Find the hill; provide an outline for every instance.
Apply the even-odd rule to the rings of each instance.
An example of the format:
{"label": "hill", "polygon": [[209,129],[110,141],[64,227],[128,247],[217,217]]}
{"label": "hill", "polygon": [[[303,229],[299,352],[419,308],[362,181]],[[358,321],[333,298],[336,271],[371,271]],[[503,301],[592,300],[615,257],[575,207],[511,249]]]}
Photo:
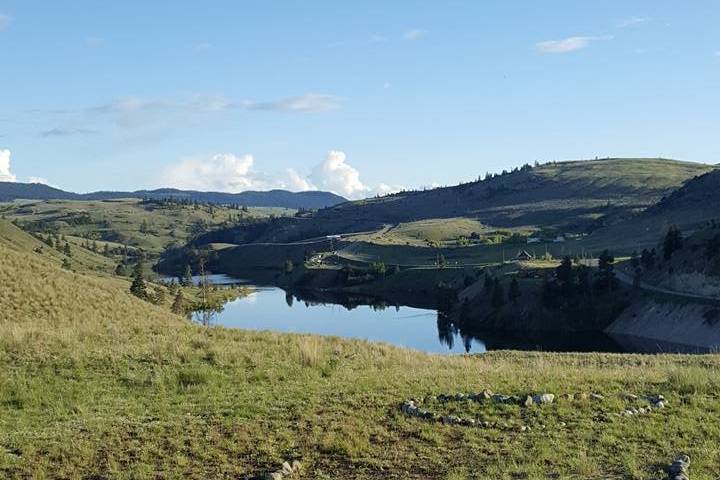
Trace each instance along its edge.
{"label": "hill", "polygon": [[715,169],[689,180],[680,187],[662,198],[657,204],[653,205],[633,218],[597,231],[588,240],[588,244],[602,245],[612,241],[616,244],[616,249],[626,253],[646,247],[652,247],[665,233],[671,225],[676,225],[687,235],[704,226],[707,222],[720,219],[720,169]]}
{"label": "hill", "polygon": [[535,167],[526,166],[520,169],[480,181],[425,191],[404,192],[388,196],[345,203],[321,210],[312,216],[281,222],[261,236],[257,241],[287,241],[328,234],[337,234],[378,229],[384,225],[438,218],[471,218],[491,227],[518,228],[526,227],[553,232],[589,232],[603,226],[629,218],[648,207],[684,184],[687,180],[706,173],[716,167],[702,164],[661,159],[605,159],[599,160],[551,163]]}
{"label": "hill", "polygon": [[[710,479],[718,472],[716,440],[720,435],[720,422],[715,421],[720,369],[719,356],[564,354],[501,352],[476,356],[443,357],[354,340],[198,327],[134,297],[108,280],[67,272],[29,252],[16,251],[0,243],[0,454],[0,477],[9,478],[253,478],[279,469],[284,460],[301,460],[304,478],[546,478],[662,478],[662,469],[679,451],[691,455],[693,476]],[[406,399],[459,392],[480,392],[484,389],[519,396],[541,392],[555,393],[555,403],[530,408],[494,402],[443,402],[427,397],[425,405],[436,413],[479,418],[489,423],[485,428],[441,424],[403,415],[399,407]],[[634,405],[645,408],[644,396],[658,394],[666,396],[669,406],[642,416],[613,415]],[[640,395],[637,401],[625,400],[628,393]],[[683,435],[667,435],[667,430],[682,431]],[[590,400],[589,392],[603,395]]]}
{"label": "hill", "polygon": [[118,199],[97,201],[77,200],[17,201],[7,204],[0,204],[0,214],[22,226],[25,230],[45,234],[57,234],[66,236],[71,243],[82,243],[87,240],[96,242],[102,250],[107,243],[111,249],[127,245],[135,249],[141,249],[151,255],[156,255],[169,245],[182,244],[195,235],[215,228],[272,216],[292,215],[294,210],[271,207],[255,207],[243,208],[202,204],[197,205],[161,200]]}
{"label": "hill", "polygon": [[68,192],[42,184],[32,184],[9,182],[0,182],[0,202],[7,202],[20,199],[25,200],[106,200],[131,198],[168,199],[182,200],[191,202],[210,203],[229,205],[239,205],[251,207],[273,207],[295,209],[317,209],[335,205],[347,201],[342,197],[329,192],[316,191],[300,192],[291,192],[283,190],[259,191],[249,191],[237,193],[209,192],[192,191],[167,188],[152,190],[142,190],[127,192],[102,191],[83,194]]}

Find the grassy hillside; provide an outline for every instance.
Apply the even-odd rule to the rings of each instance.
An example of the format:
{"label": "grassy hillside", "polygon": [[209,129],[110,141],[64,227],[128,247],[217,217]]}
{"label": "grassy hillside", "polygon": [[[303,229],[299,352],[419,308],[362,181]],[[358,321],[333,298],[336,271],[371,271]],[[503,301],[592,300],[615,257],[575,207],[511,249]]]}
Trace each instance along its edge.
{"label": "grassy hillside", "polygon": [[0,213],[8,219],[17,221],[30,231],[55,232],[69,236],[88,238],[115,244],[123,244],[142,249],[152,255],[160,254],[167,245],[183,244],[194,234],[222,225],[230,225],[242,219],[265,217],[272,215],[290,215],[295,211],[278,208],[250,208],[245,211],[235,208],[204,205],[187,205],[176,203],[158,203],[132,199],[101,201],[80,201],[56,200],[0,204]]}
{"label": "grassy hillside", "polygon": [[7,220],[0,219],[0,244],[18,251],[27,253],[32,252],[60,266],[65,259],[73,270],[100,273],[111,274],[117,263],[112,259],[83,248],[81,239],[66,238],[65,244],[69,242],[71,255],[67,256],[61,250],[49,246],[38,238],[25,232]]}
{"label": "grassy hillside", "polygon": [[401,193],[384,197],[345,203],[319,211],[315,216],[280,223],[261,237],[259,241],[295,240],[328,233],[343,233],[377,229],[384,225],[428,219],[464,217],[473,219],[492,227],[530,227],[563,231],[586,231],[622,220],[653,204],[691,178],[705,173],[715,167],[701,164],[660,159],[605,159],[601,160],[552,163],[533,168],[529,167],[482,181],[424,191]]}
{"label": "grassy hillside", "polygon": [[[283,460],[299,459],[305,467],[300,478],[415,479],[513,478],[666,478],[662,468],[680,451],[692,456],[691,477],[705,480],[718,477],[720,417],[716,395],[720,384],[720,357],[549,354],[504,352],[470,357],[441,357],[359,341],[197,327],[116,289],[111,281],[70,273],[35,255],[0,246],[0,440],[0,476],[7,478],[240,478],[278,469]],[[472,428],[429,423],[403,416],[399,408],[404,399],[431,394],[480,391],[486,387],[506,394],[600,392],[604,400],[558,398],[554,404],[529,409],[513,405],[464,403],[430,404],[435,411],[476,417],[500,424],[499,428]],[[662,394],[668,398],[669,407],[638,417],[604,417],[630,406],[619,394],[626,392],[642,395]]]}
{"label": "grassy hillside", "polygon": [[680,188],[670,193],[655,205],[631,219],[595,232],[588,240],[588,246],[606,244],[613,241],[619,249],[623,249],[626,253],[636,249],[654,246],[658,239],[663,237],[670,225],[677,225],[687,234],[704,226],[710,220],[720,220],[720,169],[716,169],[688,181]]}

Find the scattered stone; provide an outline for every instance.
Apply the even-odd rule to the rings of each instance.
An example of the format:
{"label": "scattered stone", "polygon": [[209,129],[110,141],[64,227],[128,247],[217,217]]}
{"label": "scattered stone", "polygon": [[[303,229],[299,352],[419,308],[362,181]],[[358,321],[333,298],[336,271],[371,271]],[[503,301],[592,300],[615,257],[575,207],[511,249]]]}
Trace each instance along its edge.
{"label": "scattered stone", "polygon": [[578,399],[582,401],[587,401],[589,397],[587,393],[583,392],[578,395]]}
{"label": "scattered stone", "polygon": [[604,396],[600,394],[596,393],[591,393],[590,396],[591,399],[596,400],[604,400]]}
{"label": "scattered stone", "polygon": [[530,408],[528,407],[532,407],[534,404],[533,398],[531,396],[527,396],[524,402],[524,406]]}
{"label": "scattered stone", "polygon": [[669,480],[689,480],[689,472],[690,458],[686,455],[680,455],[675,459],[671,465],[668,470],[669,476]]}
{"label": "scattered stone", "polygon": [[284,475],[290,475],[294,473],[294,471],[289,463],[286,461],[287,462],[283,462],[282,467],[281,473]]}
{"label": "scattered stone", "polygon": [[666,406],[666,402],[662,401],[658,401],[660,402],[655,403],[655,407],[658,408],[662,409],[663,408]]}
{"label": "scattered stone", "polygon": [[278,471],[279,472],[274,472],[269,474],[269,479],[272,480],[283,480],[283,475],[282,473]]}
{"label": "scattered stone", "polygon": [[507,403],[511,398],[510,396],[498,394],[492,395],[492,400],[498,403]]}
{"label": "scattered stone", "polygon": [[492,391],[488,389],[484,389],[479,395],[481,399],[487,400],[491,399],[493,395],[493,393]]}
{"label": "scattered stone", "polygon": [[543,393],[545,394],[536,395],[532,398],[533,402],[539,404],[551,404],[554,402],[555,396],[554,394],[547,393]]}
{"label": "scattered stone", "polygon": [[574,394],[570,393],[564,393],[566,394],[562,394],[561,397],[562,399],[571,401],[574,400]]}
{"label": "scattered stone", "polygon": [[294,460],[291,465],[293,472],[297,473],[298,472],[302,469],[302,465],[300,461],[296,460]]}

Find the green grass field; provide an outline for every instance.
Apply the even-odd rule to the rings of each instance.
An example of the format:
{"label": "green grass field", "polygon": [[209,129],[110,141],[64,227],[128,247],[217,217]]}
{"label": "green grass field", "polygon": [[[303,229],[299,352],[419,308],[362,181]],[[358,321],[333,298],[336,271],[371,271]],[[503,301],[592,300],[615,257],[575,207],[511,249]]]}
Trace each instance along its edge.
{"label": "green grass field", "polygon": [[[500,352],[476,356],[444,357],[359,341],[200,327],[129,295],[115,280],[68,272],[36,254],[0,244],[0,332],[0,472],[4,478],[237,478],[277,470],[283,460],[299,459],[305,467],[301,478],[318,479],[612,478],[665,479],[662,469],[679,451],[691,454],[693,479],[712,479],[720,475],[720,403],[720,356],[573,354]],[[479,391],[486,388],[506,394],[598,392],[606,397],[601,401],[558,399],[555,404],[527,409],[513,405],[448,404],[435,409],[509,424],[507,428],[486,429],[433,424],[404,416],[399,408],[404,399],[432,394]],[[627,407],[619,395],[626,392],[640,395],[663,394],[670,406],[646,416],[604,418]],[[522,425],[531,426],[530,432],[519,432]]]}

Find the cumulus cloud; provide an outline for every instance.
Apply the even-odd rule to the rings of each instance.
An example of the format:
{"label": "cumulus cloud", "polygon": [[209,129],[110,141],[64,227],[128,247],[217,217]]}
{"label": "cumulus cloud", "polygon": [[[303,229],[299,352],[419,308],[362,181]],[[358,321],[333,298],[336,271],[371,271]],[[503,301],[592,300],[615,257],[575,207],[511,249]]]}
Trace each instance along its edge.
{"label": "cumulus cloud", "polygon": [[208,158],[193,158],[184,160],[165,169],[164,178],[171,186],[185,189],[208,190],[228,192],[236,192],[251,189],[258,188],[258,184],[262,183],[251,171],[254,161],[253,155],[237,156],[229,153],[215,154]]}
{"label": "cumulus cloud", "polygon": [[359,171],[346,162],[346,154],[341,151],[330,151],[323,162],[313,168],[310,179],[315,186],[321,190],[327,190],[349,198],[358,198],[367,195],[371,189],[361,182]]}
{"label": "cumulus cloud", "polygon": [[404,186],[396,184],[390,184],[381,183],[371,191],[376,195],[382,196],[399,192],[406,189]]}
{"label": "cumulus cloud", "polygon": [[50,185],[48,180],[44,178],[40,177],[33,176],[29,177],[29,183],[38,184]]}
{"label": "cumulus cloud", "polygon": [[289,168],[286,172],[288,176],[288,183],[286,188],[293,191],[301,191],[318,190],[308,179],[302,177],[295,169]]}
{"label": "cumulus cloud", "polygon": [[0,13],[0,31],[8,27],[13,20],[13,17],[10,16],[5,14]]}
{"label": "cumulus cloud", "polygon": [[238,156],[230,153],[222,153],[204,157],[188,158],[165,168],[157,182],[163,186],[208,191],[237,192],[251,190],[285,189],[292,191],[311,191],[316,190],[329,191],[350,199],[356,199],[370,196],[394,193],[406,189],[401,185],[381,183],[374,189],[360,181],[360,172],[347,162],[346,154],[341,151],[330,151],[324,160],[311,169],[311,174],[305,177],[291,167],[280,173],[268,173],[254,169],[254,157],[248,154]]}
{"label": "cumulus cloud", "polygon": [[333,95],[310,93],[304,95],[265,102],[246,102],[247,108],[254,110],[264,110],[273,111],[296,112],[309,113],[326,112],[340,108],[341,99]]}
{"label": "cumulus cloud", "polygon": [[16,182],[16,176],[12,173],[10,169],[11,151],[8,149],[2,149],[0,152],[0,181],[7,182]]}
{"label": "cumulus cloud", "polygon": [[536,48],[540,53],[551,54],[555,54],[568,53],[586,48],[591,42],[599,40],[609,40],[613,38],[610,36],[576,36],[558,40],[552,40],[539,42],[536,44]]}
{"label": "cumulus cloud", "polygon": [[421,29],[411,29],[404,32],[403,39],[410,41],[415,41],[423,38],[427,35],[428,31]]}

